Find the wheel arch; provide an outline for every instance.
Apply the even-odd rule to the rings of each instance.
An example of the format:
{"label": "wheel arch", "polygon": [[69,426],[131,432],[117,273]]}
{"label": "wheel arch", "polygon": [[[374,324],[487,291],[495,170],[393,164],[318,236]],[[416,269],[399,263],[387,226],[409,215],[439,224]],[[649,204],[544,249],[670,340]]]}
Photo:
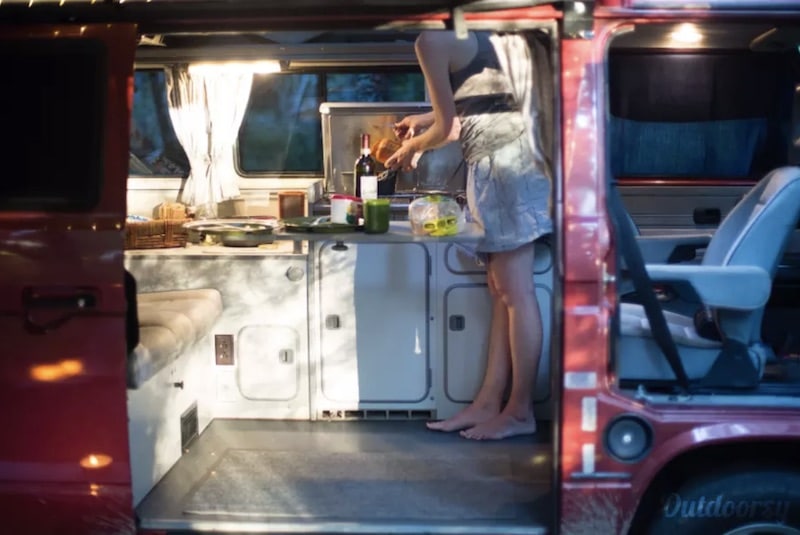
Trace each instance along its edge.
{"label": "wheel arch", "polygon": [[800,473],[800,458],[797,454],[797,446],[794,441],[772,439],[763,441],[749,441],[730,444],[711,444],[701,445],[681,453],[662,466],[649,485],[638,504],[628,531],[631,535],[646,532],[649,523],[660,504],[661,498],[686,481],[699,475],[698,466],[705,472],[713,471],[719,472],[733,468],[741,469],[746,468],[791,467]]}

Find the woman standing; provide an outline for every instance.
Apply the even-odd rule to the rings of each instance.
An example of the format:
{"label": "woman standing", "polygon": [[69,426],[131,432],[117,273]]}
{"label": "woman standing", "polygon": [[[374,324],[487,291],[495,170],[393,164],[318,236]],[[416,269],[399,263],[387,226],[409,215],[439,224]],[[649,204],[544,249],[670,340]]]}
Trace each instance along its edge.
{"label": "woman standing", "polygon": [[[542,348],[542,324],[534,287],[534,239],[553,231],[550,213],[550,181],[534,150],[523,109],[513,91],[513,82],[501,64],[489,33],[470,32],[466,39],[458,39],[452,31],[427,31],[420,34],[415,44],[416,54],[427,84],[433,109],[430,113],[406,117],[395,126],[403,145],[385,162],[387,167],[409,169],[416,163],[416,154],[459,140],[468,165],[467,184],[468,206],[475,222],[483,228],[484,236],[476,249],[487,264],[487,280],[492,302],[492,310],[487,365],[481,388],[471,404],[450,419],[428,423],[430,430],[459,431],[463,437],[473,439],[501,439],[517,435],[536,433],[536,423],[533,412],[533,390]],[[510,395],[504,406],[502,398],[511,379]]]}

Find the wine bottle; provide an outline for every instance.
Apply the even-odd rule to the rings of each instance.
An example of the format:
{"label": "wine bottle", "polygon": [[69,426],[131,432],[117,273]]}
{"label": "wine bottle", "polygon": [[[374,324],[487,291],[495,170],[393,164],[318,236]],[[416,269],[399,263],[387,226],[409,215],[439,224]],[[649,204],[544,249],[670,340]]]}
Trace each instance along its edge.
{"label": "wine bottle", "polygon": [[356,160],[354,168],[355,188],[355,196],[366,199],[371,198],[377,198],[377,185],[376,162],[371,153],[369,134],[361,134],[361,146],[359,158]]}

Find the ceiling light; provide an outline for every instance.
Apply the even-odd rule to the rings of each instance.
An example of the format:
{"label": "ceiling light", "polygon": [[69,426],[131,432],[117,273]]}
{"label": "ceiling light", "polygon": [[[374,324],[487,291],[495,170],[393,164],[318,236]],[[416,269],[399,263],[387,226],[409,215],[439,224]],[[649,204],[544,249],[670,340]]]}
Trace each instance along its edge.
{"label": "ceiling light", "polygon": [[201,63],[194,63],[189,65],[189,73],[231,73],[242,72],[256,74],[264,74],[280,72],[281,68],[280,62],[275,60],[261,60],[263,61],[240,62],[223,62]]}
{"label": "ceiling light", "polygon": [[703,36],[696,26],[696,25],[689,23],[685,23],[678,26],[670,35],[670,40],[676,44],[696,44],[703,40]]}

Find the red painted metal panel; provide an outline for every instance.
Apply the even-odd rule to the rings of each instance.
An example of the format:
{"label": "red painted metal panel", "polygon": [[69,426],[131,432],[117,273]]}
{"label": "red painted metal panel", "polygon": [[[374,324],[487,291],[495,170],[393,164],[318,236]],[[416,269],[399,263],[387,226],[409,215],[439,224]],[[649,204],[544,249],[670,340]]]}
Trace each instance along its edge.
{"label": "red painted metal panel", "polygon": [[134,533],[127,429],[125,313],[122,230],[125,214],[129,124],[136,31],[134,25],[60,25],[53,26],[5,28],[0,39],[50,39],[56,48],[66,39],[88,39],[102,43],[106,51],[107,72],[103,146],[102,189],[97,205],[89,211],[66,213],[38,211],[0,213],[0,331],[5,347],[0,364],[0,424],[4,437],[0,444],[0,514],[9,533]]}

